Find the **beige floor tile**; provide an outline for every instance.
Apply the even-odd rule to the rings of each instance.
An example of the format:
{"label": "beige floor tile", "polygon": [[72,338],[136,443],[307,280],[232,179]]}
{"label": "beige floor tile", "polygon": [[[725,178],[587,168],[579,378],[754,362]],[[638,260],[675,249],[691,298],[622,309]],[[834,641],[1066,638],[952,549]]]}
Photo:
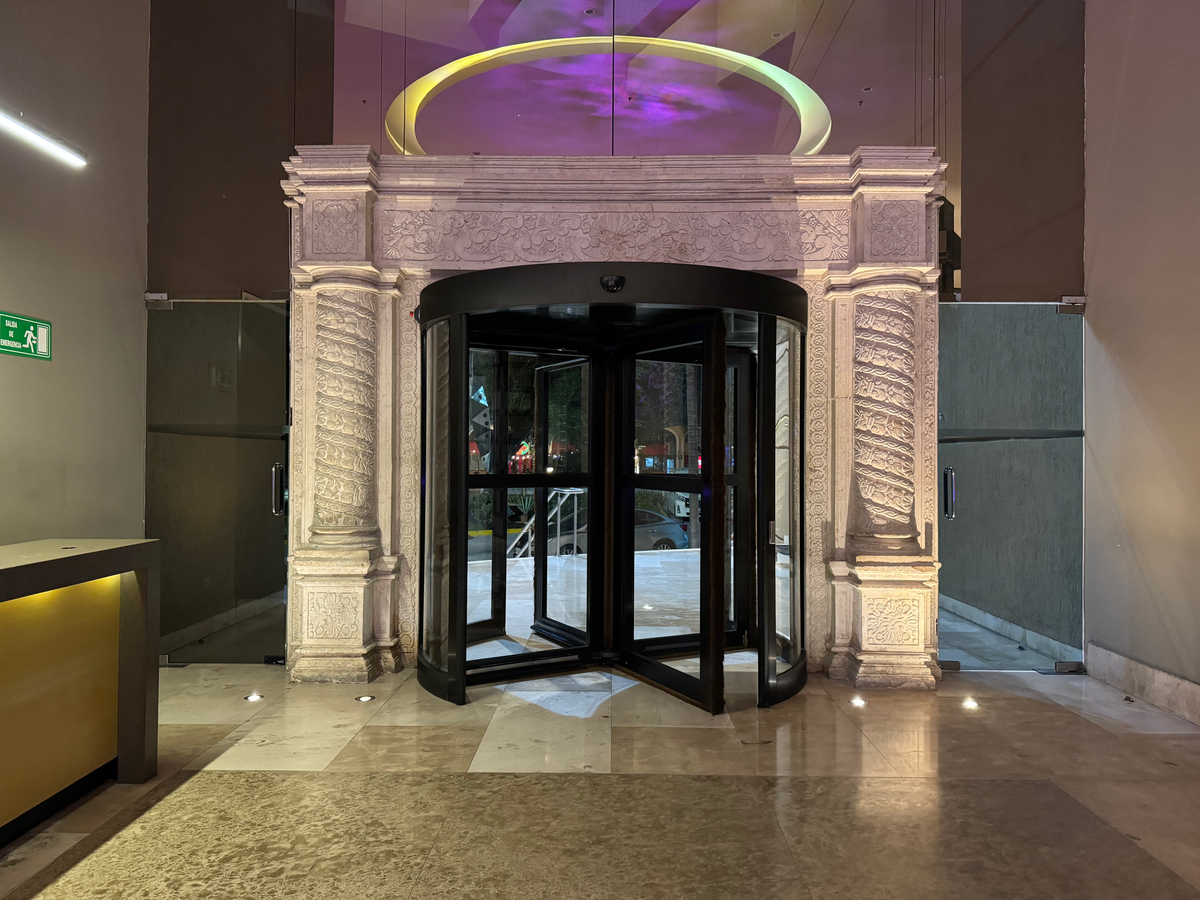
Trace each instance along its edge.
{"label": "beige floor tile", "polygon": [[1102,780],[1076,780],[1064,779],[1057,782],[1068,793],[1196,888],[1200,889],[1200,782],[1184,783]]}
{"label": "beige floor tile", "polygon": [[467,689],[467,704],[459,706],[437,698],[421,687],[416,678],[410,678],[397,689],[383,704],[371,721],[376,725],[416,726],[427,725],[474,727],[488,725],[504,691],[504,685],[484,685]]}
{"label": "beige floor tile", "polygon": [[612,772],[623,774],[701,775],[755,775],[755,756],[743,744],[732,728],[723,729],[684,727],[614,727],[612,731]]}
{"label": "beige floor tile", "polygon": [[508,689],[498,705],[470,767],[470,772],[608,772],[610,763],[610,693],[573,691],[521,692]]}
{"label": "beige floor tile", "polygon": [[[803,874],[767,806],[756,801],[744,778],[674,777],[470,776],[464,779],[460,805],[447,820],[424,867],[412,900],[604,900],[621,897],[630,900],[810,900]],[[686,729],[660,729],[677,734]]]}
{"label": "beige floor tile", "polygon": [[900,776],[966,779],[1026,779],[1043,777],[1039,771],[1031,768],[1010,743],[997,735],[985,732],[975,733],[958,729],[942,732],[866,731],[865,735]]}
{"label": "beige floor tile", "polygon": [[1013,736],[1011,743],[1023,760],[1034,770],[1041,772],[1044,777],[1058,779],[1110,779],[1158,781],[1200,781],[1200,760],[1195,749],[1195,738],[1184,737],[1140,735],[1120,736],[1106,734],[1102,737],[1083,741],[1044,736]]}
{"label": "beige floor tile", "polygon": [[408,897],[439,832],[450,797],[457,793],[461,776],[312,773],[221,773],[200,773],[179,783],[152,805],[124,813],[138,816],[102,841],[90,835],[91,854],[69,865],[54,861],[28,884],[40,900],[79,900],[83,898],[136,896],[150,900],[187,897],[316,900],[345,897],[360,900],[391,900]]}
{"label": "beige floor tile", "polygon": [[[159,725],[188,724],[242,724],[282,698],[287,689],[286,673],[278,667],[237,665],[219,666],[195,665],[181,669],[161,668],[160,676]],[[263,699],[255,702],[243,699],[250,694],[259,694]]]}
{"label": "beige floor tile", "polygon": [[357,772],[434,772],[443,773],[466,772],[486,731],[486,727],[440,726],[382,726],[368,725],[359,731],[327,767],[326,771]]}
{"label": "beige floor tile", "polygon": [[779,778],[770,780],[765,796],[816,896],[824,900],[925,900],[943,897],[965,900],[1020,900],[1039,898],[1102,900],[1197,900],[1195,889],[1048,780],[953,780],[926,778],[826,779]]}
{"label": "beige floor tile", "polygon": [[4,897],[31,876],[39,871],[83,838],[85,834],[44,831],[18,841],[11,845],[0,849],[0,897]]}
{"label": "beige floor tile", "polygon": [[377,700],[359,703],[355,698],[368,688],[373,691],[388,691],[387,685],[329,685],[307,684],[292,686],[283,697],[260,714],[239,727],[184,768],[191,769],[228,770],[321,771],[336,757],[360,729],[380,711],[383,705]]}
{"label": "beige floor tile", "polygon": [[620,675],[612,675],[612,723],[614,727],[660,727],[731,728],[732,724],[727,713],[715,716],[654,686]]}
{"label": "beige floor tile", "polygon": [[109,821],[115,814],[129,806],[133,801],[146,794],[218,742],[234,729],[229,725],[168,725],[159,727],[159,759],[157,776],[142,784],[122,784],[107,782],[52,818],[46,830],[65,833],[90,833]]}

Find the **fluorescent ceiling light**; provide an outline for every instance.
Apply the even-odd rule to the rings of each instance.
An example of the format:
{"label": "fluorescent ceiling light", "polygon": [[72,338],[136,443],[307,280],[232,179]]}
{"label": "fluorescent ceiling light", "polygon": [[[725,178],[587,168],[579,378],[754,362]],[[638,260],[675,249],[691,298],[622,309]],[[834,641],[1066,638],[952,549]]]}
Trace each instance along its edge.
{"label": "fluorescent ceiling light", "polygon": [[63,141],[54,135],[26,121],[20,114],[0,106],[0,129],[22,139],[72,167],[79,168],[87,164],[87,155]]}

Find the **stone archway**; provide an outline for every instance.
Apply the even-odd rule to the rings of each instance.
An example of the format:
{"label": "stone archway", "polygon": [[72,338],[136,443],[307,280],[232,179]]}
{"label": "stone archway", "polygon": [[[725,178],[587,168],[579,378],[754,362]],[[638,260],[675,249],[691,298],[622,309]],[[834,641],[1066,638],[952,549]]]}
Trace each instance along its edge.
{"label": "stone archway", "polygon": [[641,261],[709,264],[765,272],[799,282],[810,296],[805,549],[809,665],[864,685],[932,687],[936,680],[937,552],[936,536],[937,212],[945,168],[928,148],[863,148],[848,156],[779,157],[545,158],[378,157],[367,147],[311,146],[285,164],[284,189],[292,217],[293,317],[288,662],[294,681],[363,681],[410,664],[416,651],[419,550],[420,331],[412,315],[423,287],[447,273],[508,265],[581,261]]}

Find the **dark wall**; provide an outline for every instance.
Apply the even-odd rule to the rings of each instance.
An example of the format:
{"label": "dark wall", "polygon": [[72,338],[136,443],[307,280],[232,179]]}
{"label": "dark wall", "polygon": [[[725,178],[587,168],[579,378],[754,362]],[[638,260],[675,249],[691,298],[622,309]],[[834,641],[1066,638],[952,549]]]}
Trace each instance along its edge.
{"label": "dark wall", "polygon": [[[147,291],[167,292],[172,298],[237,298],[244,289],[261,298],[286,297],[289,289],[289,222],[280,187],[282,164],[299,144],[332,142],[334,0],[153,0],[150,19]],[[285,572],[284,520],[270,515],[270,466],[285,459],[283,435],[287,418],[287,318],[284,306],[215,303],[182,305],[149,313],[146,534],[163,539],[162,633],[169,634],[196,626],[209,631],[235,620],[239,605],[280,592]]]}
{"label": "dark wall", "polygon": [[182,297],[236,297],[244,289],[262,298],[288,291],[288,221],[280,190],[281,162],[293,154],[296,144],[332,142],[333,62],[333,0],[154,0],[151,11],[150,69],[148,289]]}
{"label": "dark wall", "polygon": [[969,0],[962,4],[962,300],[971,301],[1047,302],[1083,292],[1084,98],[1084,0]]}

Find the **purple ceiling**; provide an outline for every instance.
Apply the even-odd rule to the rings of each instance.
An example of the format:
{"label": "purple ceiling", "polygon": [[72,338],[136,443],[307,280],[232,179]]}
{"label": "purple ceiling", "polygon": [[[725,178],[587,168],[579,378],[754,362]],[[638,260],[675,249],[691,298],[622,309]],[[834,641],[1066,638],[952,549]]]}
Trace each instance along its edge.
{"label": "purple ceiling", "polygon": [[[868,10],[859,13],[845,0],[816,3],[800,0],[337,0],[335,137],[341,142],[369,141],[385,153],[395,152],[382,136],[382,117],[397,94],[415,79],[451,61],[485,49],[555,37],[621,34],[677,39],[723,47],[764,59],[809,80],[834,112],[834,133],[864,114],[860,80],[881,80],[877,74],[854,77],[842,98],[811,78],[816,71],[857,71],[855,56],[828,52],[843,26],[873,29],[906,54],[913,45],[910,12],[897,8],[895,17]],[[502,67],[455,84],[429,102],[418,119],[418,134],[429,154],[618,155],[787,153],[799,135],[796,114],[771,90],[747,78],[696,63],[660,57],[606,54],[549,59]],[[881,128],[877,143],[898,142]],[[895,0],[860,0],[857,6],[886,4]],[[896,116],[908,126],[912,116],[898,109]],[[911,86],[910,73],[896,83]]]}

